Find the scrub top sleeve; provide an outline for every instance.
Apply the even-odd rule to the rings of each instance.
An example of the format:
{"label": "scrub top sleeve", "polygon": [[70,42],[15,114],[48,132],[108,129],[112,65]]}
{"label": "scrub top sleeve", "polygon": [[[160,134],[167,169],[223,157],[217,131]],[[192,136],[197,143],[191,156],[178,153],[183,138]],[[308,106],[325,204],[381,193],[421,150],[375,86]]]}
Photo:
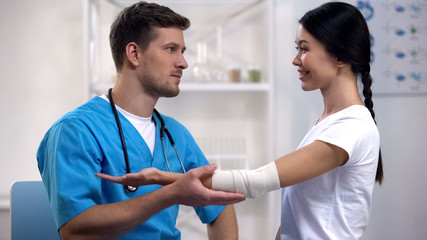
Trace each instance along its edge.
{"label": "scrub top sleeve", "polygon": [[204,154],[190,133],[185,127],[185,137],[186,147],[185,151],[187,154],[187,158],[188,162],[186,162],[187,167],[188,165],[188,170],[199,167],[203,166],[208,165],[210,164],[208,160],[206,158]]}
{"label": "scrub top sleeve", "polygon": [[211,206],[201,207],[194,207],[194,209],[197,215],[198,215],[201,222],[205,224],[213,222],[220,214],[225,208],[227,206],[223,206],[209,205]]}
{"label": "scrub top sleeve", "polygon": [[[186,141],[191,148],[187,150],[192,153],[190,158],[192,162],[192,167],[188,169],[190,169],[199,167],[210,164],[192,136],[186,128]],[[210,223],[216,219],[219,215],[225,208],[227,206],[221,206],[211,205],[204,207],[194,207],[195,212],[199,217],[203,224]]]}
{"label": "scrub top sleeve", "polygon": [[57,224],[58,228],[85,210],[97,204],[101,203],[101,180],[94,175],[102,170],[100,161],[102,154],[95,138],[86,124],[79,119],[65,118],[53,126],[45,142],[44,168],[41,174],[47,188],[51,204],[54,217]]}

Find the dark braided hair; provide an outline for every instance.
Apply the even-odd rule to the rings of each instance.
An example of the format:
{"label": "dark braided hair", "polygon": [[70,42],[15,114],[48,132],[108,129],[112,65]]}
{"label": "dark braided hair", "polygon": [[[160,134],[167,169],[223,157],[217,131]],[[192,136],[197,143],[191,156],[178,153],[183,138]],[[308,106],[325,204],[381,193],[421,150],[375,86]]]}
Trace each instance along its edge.
{"label": "dark braided hair", "polygon": [[[349,63],[354,74],[359,75],[363,84],[363,89],[364,103],[375,122],[375,113],[373,109],[372,93],[371,88],[372,82],[372,78],[370,74],[371,46],[371,42],[369,30],[366,22],[363,16],[357,8],[349,4],[340,2],[330,2],[324,4],[317,8],[306,13],[298,22],[315,38],[323,44],[328,52],[337,57],[340,61]],[[382,157],[380,148],[379,155],[379,160],[377,168],[375,180],[381,185],[383,178]]]}

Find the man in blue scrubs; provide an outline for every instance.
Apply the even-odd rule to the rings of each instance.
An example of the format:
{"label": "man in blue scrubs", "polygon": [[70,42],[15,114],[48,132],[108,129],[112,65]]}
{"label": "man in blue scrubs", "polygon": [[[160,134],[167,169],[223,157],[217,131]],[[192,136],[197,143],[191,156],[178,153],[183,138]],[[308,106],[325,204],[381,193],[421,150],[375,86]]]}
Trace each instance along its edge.
{"label": "man in blue scrubs", "polygon": [[[161,115],[173,138],[187,174],[174,183],[166,186],[154,185],[141,186],[134,192],[125,190],[122,185],[96,178],[95,174],[100,172],[115,176],[121,176],[127,172],[117,123],[115,119],[107,95],[93,98],[86,103],[61,117],[47,132],[40,145],[37,155],[39,169],[50,199],[51,207],[62,239],[181,239],[180,231],[175,227],[179,204],[194,206],[196,212],[203,223],[207,223],[209,239],[237,239],[237,222],[233,206],[215,206],[231,204],[244,200],[243,194],[219,192],[204,188],[200,181],[203,176],[214,173],[215,166],[210,165],[186,128],[170,117]],[[178,95],[182,71],[188,67],[183,55],[185,48],[183,32],[190,24],[188,19],[163,6],[143,2],[139,2],[123,10],[112,24],[110,35],[111,48],[117,71],[117,81],[110,94],[117,109],[128,153],[130,172],[136,172],[152,167],[165,171],[169,171],[165,158],[166,154],[172,172],[183,172],[180,161],[167,138],[164,152],[160,138],[160,119],[153,113],[154,107],[160,97],[173,97]]]}

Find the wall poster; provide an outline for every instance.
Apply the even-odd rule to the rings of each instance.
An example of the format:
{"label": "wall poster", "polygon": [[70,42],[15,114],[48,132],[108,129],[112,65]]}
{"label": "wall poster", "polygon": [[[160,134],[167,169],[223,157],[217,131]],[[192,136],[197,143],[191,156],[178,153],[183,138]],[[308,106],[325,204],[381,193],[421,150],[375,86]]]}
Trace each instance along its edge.
{"label": "wall poster", "polygon": [[365,17],[370,28],[372,44],[371,73],[373,80],[372,91],[376,94],[391,94],[402,93],[406,94],[419,93],[427,93],[427,0],[365,0],[363,1],[356,1],[355,5],[359,8]]}

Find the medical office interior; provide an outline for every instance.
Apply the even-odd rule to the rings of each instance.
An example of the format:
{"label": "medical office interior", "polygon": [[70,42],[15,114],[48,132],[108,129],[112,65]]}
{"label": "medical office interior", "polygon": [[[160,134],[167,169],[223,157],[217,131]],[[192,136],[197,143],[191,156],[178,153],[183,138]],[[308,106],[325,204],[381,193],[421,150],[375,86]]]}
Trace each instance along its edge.
{"label": "medical office interior", "polygon": [[[181,94],[176,98],[160,100],[157,107],[159,111],[176,118],[190,130],[210,162],[217,162],[221,169],[257,168],[295,149],[309,127],[323,111],[323,105],[319,91],[305,93],[301,90],[296,69],[291,63],[295,53],[295,33],[298,19],[307,11],[327,1],[315,0],[173,0],[157,1],[188,17],[193,25],[184,32],[187,47],[186,58],[189,64],[181,82]],[[0,98],[2,114],[1,120],[0,150],[2,154],[0,162],[0,240],[11,238],[10,205],[10,192],[13,181],[40,181],[35,154],[43,135],[56,119],[94,96],[104,94],[115,80],[115,71],[108,44],[108,31],[113,18],[123,7],[133,3],[127,0],[22,0],[18,1],[0,0]],[[367,20],[373,36],[373,99],[381,140],[385,178],[383,186],[375,186],[370,223],[363,239],[424,239],[427,235],[427,187],[427,69],[427,1],[365,0],[361,1],[347,1],[359,7]],[[280,223],[280,190],[260,198],[236,204],[240,239],[273,239]],[[182,207],[177,223],[184,239],[206,239],[206,231],[190,207]]]}

